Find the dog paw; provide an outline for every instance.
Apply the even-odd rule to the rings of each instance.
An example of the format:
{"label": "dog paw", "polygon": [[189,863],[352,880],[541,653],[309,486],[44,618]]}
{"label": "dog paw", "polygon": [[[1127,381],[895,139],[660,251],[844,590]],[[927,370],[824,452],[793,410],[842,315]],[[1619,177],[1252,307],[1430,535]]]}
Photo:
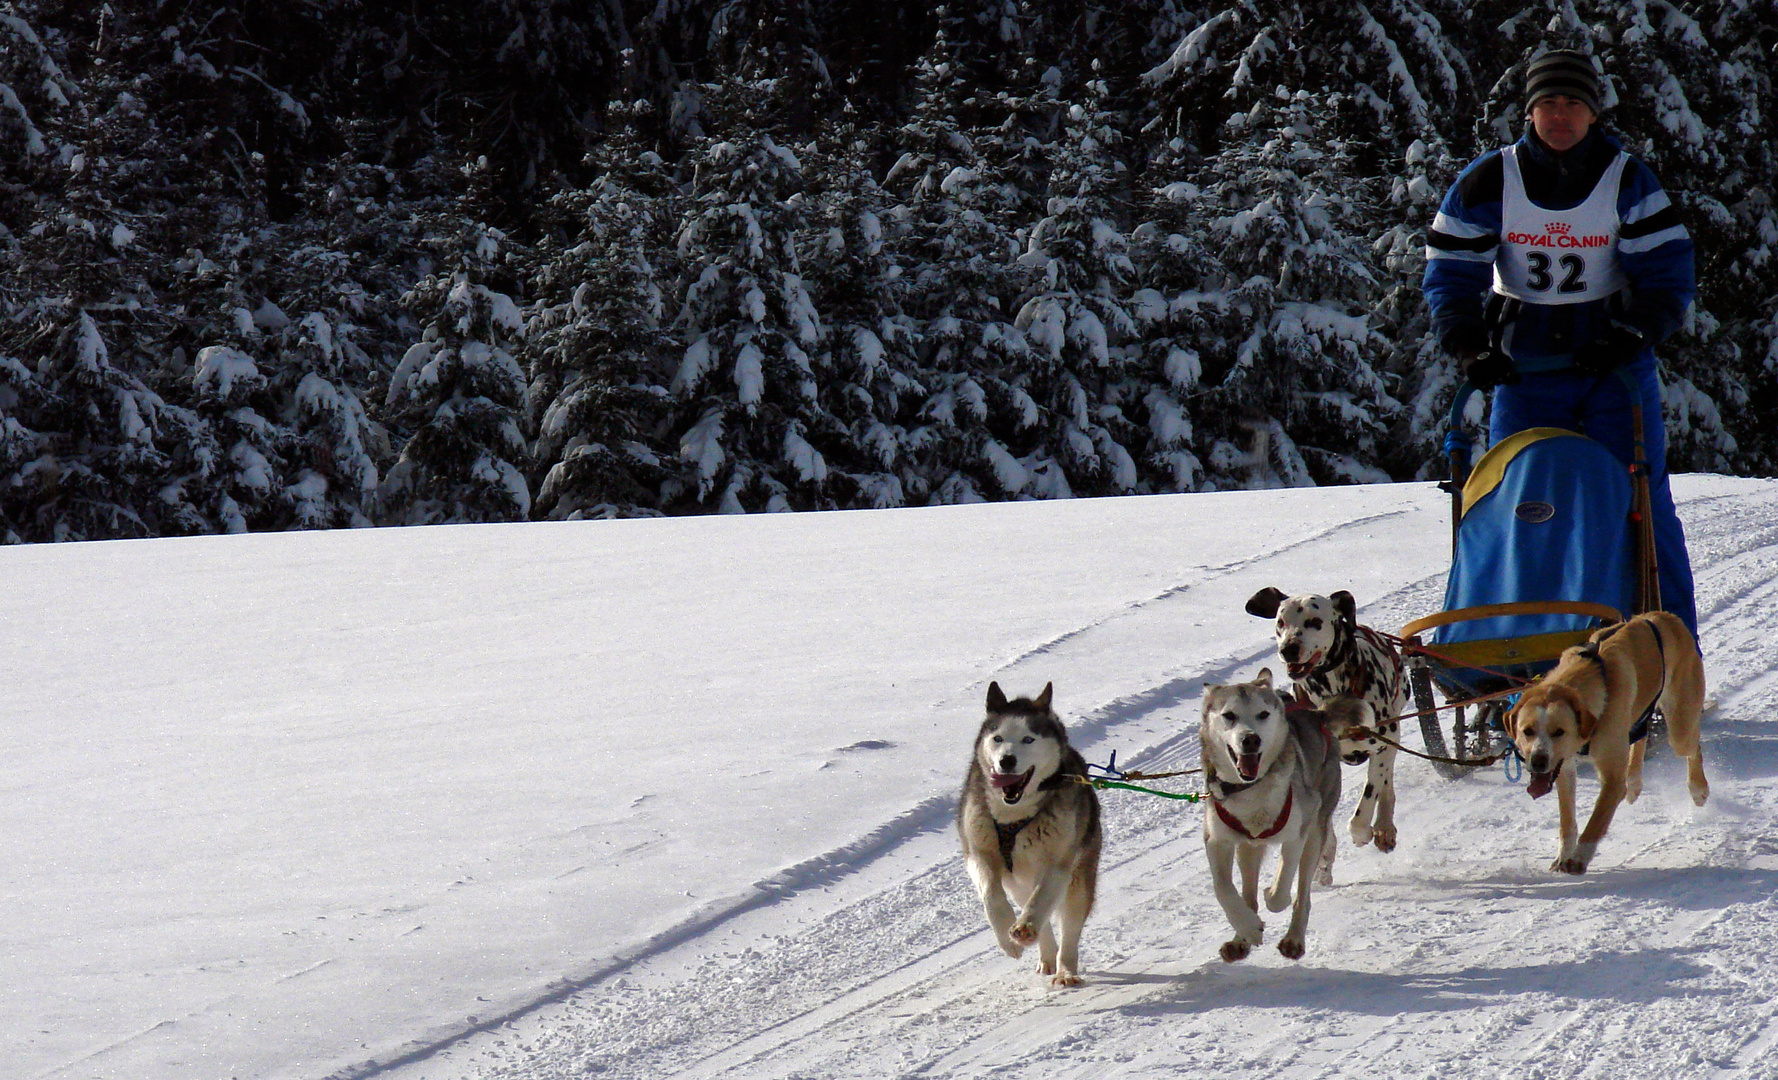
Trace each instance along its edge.
{"label": "dog paw", "polygon": [[1317,871],[1315,878],[1316,885],[1320,887],[1331,887],[1334,883],[1334,877],[1330,868],[1322,868]]}
{"label": "dog paw", "polygon": [[1305,942],[1300,938],[1286,937],[1279,942],[1278,949],[1279,953],[1289,960],[1300,960],[1305,953]]}
{"label": "dog paw", "polygon": [[1029,922],[1021,921],[1013,926],[1009,932],[1010,939],[1021,947],[1030,945],[1038,941],[1039,933],[1036,927]]}
{"label": "dog paw", "polygon": [[1377,851],[1384,853],[1392,852],[1397,847],[1397,833],[1395,827],[1378,827],[1373,832],[1372,840]]}
{"label": "dog paw", "polygon": [[1349,833],[1354,845],[1362,847],[1370,843],[1375,834],[1373,829],[1370,825],[1361,823],[1353,820],[1349,827]]}
{"label": "dog paw", "polygon": [[1585,875],[1588,865],[1586,861],[1575,857],[1559,858],[1551,864],[1550,870],[1573,875]]}
{"label": "dog paw", "polygon": [[1056,973],[1051,980],[1051,986],[1061,988],[1069,988],[1081,986],[1084,980],[1077,974],[1070,972]]}
{"label": "dog paw", "polygon": [[1250,944],[1240,939],[1235,939],[1224,943],[1220,950],[1220,957],[1225,962],[1237,962],[1248,957],[1252,948]]}
{"label": "dog paw", "polygon": [[1014,941],[1009,937],[1002,936],[998,938],[998,942],[1003,951],[1011,958],[1018,959],[1023,955],[1024,945]]}
{"label": "dog paw", "polygon": [[1293,901],[1293,896],[1290,890],[1283,890],[1276,893],[1269,890],[1265,893],[1266,907],[1273,912],[1278,912],[1290,907]]}

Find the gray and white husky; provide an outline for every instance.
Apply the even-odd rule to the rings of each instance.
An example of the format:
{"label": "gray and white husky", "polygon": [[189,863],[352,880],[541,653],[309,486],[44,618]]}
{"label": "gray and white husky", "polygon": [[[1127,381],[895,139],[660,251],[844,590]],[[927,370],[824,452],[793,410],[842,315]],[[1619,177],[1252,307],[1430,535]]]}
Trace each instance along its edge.
{"label": "gray and white husky", "polygon": [[[1273,687],[1270,669],[1262,669],[1252,682],[1206,686],[1201,718],[1202,762],[1207,794],[1204,821],[1205,846],[1216,896],[1236,934],[1220,948],[1223,961],[1243,960],[1263,939],[1264,924],[1258,911],[1258,876],[1266,848],[1280,848],[1280,863],[1275,881],[1264,897],[1270,912],[1292,907],[1291,925],[1277,947],[1283,956],[1295,960],[1304,956],[1311,884],[1319,861],[1329,874],[1337,840],[1330,824],[1342,790],[1338,740],[1347,727],[1366,722],[1370,708],[1352,697],[1335,699],[1322,710],[1292,709]],[[1242,880],[1238,890],[1233,877],[1237,864]]]}
{"label": "gray and white husky", "polygon": [[1008,700],[995,682],[987,692],[987,715],[979,730],[960,799],[957,823],[967,867],[1001,949],[1016,959],[1032,943],[1039,944],[1040,970],[1057,986],[1079,986],[1078,945],[1081,930],[1093,906],[1102,840],[1099,806],[1082,756],[1068,744],[1065,728],[1051,708],[1052,684],[1035,697]]}

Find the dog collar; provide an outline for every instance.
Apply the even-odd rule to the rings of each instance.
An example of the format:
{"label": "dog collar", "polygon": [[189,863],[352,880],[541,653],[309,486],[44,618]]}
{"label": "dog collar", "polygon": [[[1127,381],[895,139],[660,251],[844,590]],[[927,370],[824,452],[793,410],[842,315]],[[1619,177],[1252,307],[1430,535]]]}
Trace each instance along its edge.
{"label": "dog collar", "polygon": [[1213,783],[1221,787],[1223,798],[1246,791],[1259,783],[1259,779],[1249,782],[1233,784],[1215,777],[1210,777],[1207,783]]}
{"label": "dog collar", "polygon": [[1258,834],[1251,833],[1237,818],[1226,810],[1220,800],[1214,798],[1210,800],[1213,807],[1223,823],[1250,840],[1262,840],[1272,837],[1284,828],[1288,821],[1291,813],[1295,789],[1288,789],[1285,803],[1278,818],[1270,828]]}
{"label": "dog collar", "polygon": [[[1335,641],[1323,656],[1321,662],[1306,673],[1305,680],[1323,676],[1346,665],[1350,655],[1356,651],[1356,631],[1363,628],[1348,625],[1342,620],[1336,619]],[[1352,692],[1361,694],[1362,690]]]}
{"label": "dog collar", "polygon": [[[1309,677],[1323,676],[1346,665],[1353,655],[1358,652],[1360,639],[1372,647],[1391,656],[1396,656],[1396,648],[1392,642],[1368,626],[1356,625],[1349,628],[1348,632],[1337,635],[1335,644],[1324,657],[1322,663],[1309,672]],[[1360,663],[1354,666],[1343,692],[1351,696],[1362,697],[1371,691],[1373,673]]]}

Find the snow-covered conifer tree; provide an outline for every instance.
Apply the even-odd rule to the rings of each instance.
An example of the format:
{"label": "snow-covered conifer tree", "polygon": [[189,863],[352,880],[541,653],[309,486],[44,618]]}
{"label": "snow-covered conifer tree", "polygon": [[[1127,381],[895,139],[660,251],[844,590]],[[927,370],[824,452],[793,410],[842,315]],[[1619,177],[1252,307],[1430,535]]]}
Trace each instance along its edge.
{"label": "snow-covered conifer tree", "polygon": [[[1136,324],[1124,302],[1134,288],[1135,272],[1118,212],[1128,169],[1117,155],[1122,136],[1109,106],[1107,84],[1095,77],[1083,84],[1080,104],[1057,101],[1058,131],[1045,152],[1048,169],[1043,215],[1028,227],[1018,262],[1037,275],[1013,319],[1033,350],[1029,388],[1048,414],[1047,451],[1061,464],[1075,495],[1130,493],[1139,489],[1136,459],[1145,430],[1139,425],[1147,390]],[[1059,72],[1050,70],[1043,82],[1051,86]]]}
{"label": "snow-covered conifer tree", "polygon": [[[1321,131],[1318,118],[1337,106],[1304,92],[1256,104],[1230,118],[1232,144],[1191,175],[1152,192],[1155,198],[1183,204],[1188,242],[1158,228],[1143,232],[1151,264],[1175,262],[1174,247],[1189,250],[1205,272],[1195,288],[1151,298],[1150,308],[1168,329],[1169,346],[1195,355],[1186,365],[1196,384],[1212,408],[1197,410],[1210,472],[1218,485],[1255,486],[1381,479],[1383,474],[1360,463],[1377,460],[1380,441],[1398,407],[1386,366],[1391,349],[1369,316],[1384,287],[1369,262],[1367,201],[1379,198],[1346,161],[1347,149]],[[1179,222],[1177,209],[1155,216]]]}
{"label": "snow-covered conifer tree", "polygon": [[[385,408],[413,429],[377,490],[382,520],[403,524],[516,520],[528,517],[532,499],[523,468],[528,448],[519,424],[527,379],[513,352],[525,329],[522,313],[513,298],[474,281],[466,271],[424,280],[410,295],[415,310],[425,313],[425,331],[403,356],[389,379]],[[491,234],[484,236],[485,256],[494,256],[502,239]]]}
{"label": "snow-covered conifer tree", "polygon": [[883,219],[890,199],[869,173],[868,143],[856,127],[846,122],[825,141],[833,146],[832,157],[812,147],[804,156],[833,178],[820,204],[820,217],[810,221],[802,264],[806,284],[822,314],[820,339],[811,353],[815,405],[796,437],[809,448],[792,447],[799,454],[819,453],[827,470],[828,490],[836,505],[882,509],[925,499],[931,484],[908,454],[908,428],[927,392],[920,371],[920,355],[926,344],[921,324],[901,308],[908,281],[890,240],[896,225]]}
{"label": "snow-covered conifer tree", "polygon": [[911,373],[924,393],[898,436],[911,498],[956,502],[1066,491],[1066,478],[1057,465],[1036,478],[1009,447],[1042,440],[1044,411],[1028,390],[1016,384],[1035,356],[1023,332],[1014,325],[1018,299],[1038,274],[1017,262],[1021,249],[1015,231],[1041,204],[1019,189],[1014,171],[1023,169],[1030,151],[1023,134],[1017,96],[977,91],[959,79],[968,49],[950,38],[955,19],[946,22],[930,52],[918,65],[914,114],[895,131],[896,159],[881,180],[894,202],[882,216],[889,246],[903,268],[902,304],[924,330],[917,366]]}
{"label": "snow-covered conifer tree", "polygon": [[503,0],[411,7],[328,0],[302,4],[96,4],[11,0],[0,22],[0,536],[21,540],[428,521],[858,506],[1402,478],[1435,472],[1454,370],[1429,336],[1419,288],[1425,227],[1459,167],[1520,131],[1522,64],[1542,47],[1577,45],[1600,57],[1613,89],[1606,124],[1658,170],[1698,243],[1700,294],[1690,327],[1660,348],[1674,467],[1772,472],[1778,440],[1762,419],[1778,407],[1778,295],[1770,269],[1778,228],[1768,179],[1778,167],[1770,5],[1732,0],[1678,6],[1643,0],[1363,0],[1343,7],[1292,0],[1136,0],[1120,5],[954,0],[938,7],[851,0],[667,0],[642,5]]}
{"label": "snow-covered conifer tree", "polygon": [[562,220],[563,247],[546,254],[534,279],[541,294],[524,341],[532,379],[525,427],[534,434],[535,515],[558,519],[658,514],[665,499],[684,489],[687,466],[662,437],[671,416],[670,380],[679,360],[666,325],[663,284],[672,274],[669,228],[677,216],[672,182],[658,156],[626,142],[603,151],[607,174],[585,190],[558,195],[553,210]]}
{"label": "snow-covered conifer tree", "polygon": [[682,459],[696,467],[695,484],[684,496],[699,505],[724,512],[818,508],[830,505],[825,458],[808,441],[809,422],[817,410],[818,386],[812,353],[822,341],[823,325],[802,275],[796,241],[807,216],[801,163],[793,150],[764,135],[741,142],[713,141],[698,156],[693,197],[680,222],[675,242],[685,265],[671,301],[671,326],[681,341],[679,363],[671,383],[677,417],[673,429]]}
{"label": "snow-covered conifer tree", "polygon": [[0,445],[4,445],[9,473],[0,494],[7,534],[19,540],[74,540],[163,535],[200,531],[178,495],[175,453],[186,448],[190,433],[189,418],[170,414],[161,396],[113,361],[110,347],[93,315],[82,311],[65,318],[44,321],[36,341],[22,340],[26,354],[39,357],[33,367],[0,353]]}

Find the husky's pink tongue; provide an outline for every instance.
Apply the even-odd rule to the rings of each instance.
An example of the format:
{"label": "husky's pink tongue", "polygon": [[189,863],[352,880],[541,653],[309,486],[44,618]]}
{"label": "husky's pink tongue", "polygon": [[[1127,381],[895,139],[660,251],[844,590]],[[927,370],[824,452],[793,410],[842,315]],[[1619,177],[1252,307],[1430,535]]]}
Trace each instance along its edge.
{"label": "husky's pink tongue", "polygon": [[1236,757],[1237,770],[1244,781],[1253,781],[1258,777],[1260,769],[1260,754],[1241,754]]}
{"label": "husky's pink tongue", "polygon": [[1531,780],[1526,789],[1529,795],[1534,799],[1540,798],[1552,789],[1555,776],[1554,771],[1545,773],[1531,773]]}
{"label": "husky's pink tongue", "polygon": [[996,773],[990,773],[990,781],[993,787],[1003,790],[1021,785],[1029,779],[1034,772],[1034,767],[1023,773],[1008,774]]}

